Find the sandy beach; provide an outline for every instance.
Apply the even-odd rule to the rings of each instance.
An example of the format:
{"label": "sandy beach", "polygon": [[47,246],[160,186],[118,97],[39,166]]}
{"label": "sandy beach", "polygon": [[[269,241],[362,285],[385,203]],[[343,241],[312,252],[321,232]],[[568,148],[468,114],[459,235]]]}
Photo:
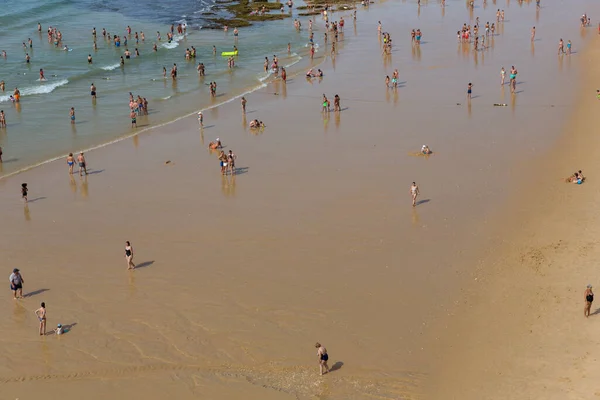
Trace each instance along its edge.
{"label": "sandy beach", "polygon": [[[454,33],[471,16],[462,2],[421,6],[388,2],[360,11],[356,27],[348,21],[344,35],[352,38],[336,57],[321,64],[326,78],[309,82],[301,75],[248,94],[248,115],[241,115],[239,99],[206,111],[203,130],[191,116],[87,154],[90,176],[69,176],[63,160],[0,180],[1,215],[4,229],[0,244],[7,276],[15,266],[23,272],[26,298],[15,302],[9,289],[0,293],[6,312],[0,322],[0,391],[8,399],[45,395],[71,399],[125,396],[232,399],[385,399],[460,398],[560,398],[590,398],[593,376],[580,361],[595,319],[583,319],[583,289],[592,282],[593,239],[581,238],[582,231],[593,234],[594,164],[592,157],[595,139],[583,127],[593,126],[594,90],[586,74],[585,92],[574,77],[599,58],[594,49],[557,60],[554,30],[561,25],[579,45],[595,35],[593,28],[578,37],[577,15],[585,0],[570,6],[549,6],[536,16],[535,4],[505,6],[510,20],[488,51],[474,54],[456,42]],[[238,156],[236,176],[220,176],[217,157],[206,146],[217,137]],[[65,336],[38,336],[34,311],[42,300],[47,304],[49,329],[60,323],[71,328]],[[499,85],[499,68],[517,65],[521,74],[516,97]],[[391,58],[383,62],[377,31],[379,19],[396,43]],[[319,377],[314,344],[318,340],[329,349],[331,374]],[[322,93],[341,96],[342,113],[319,113]],[[580,187],[560,181],[576,169],[587,171],[590,180]],[[421,49],[411,47],[409,34],[417,19],[426,36]],[[132,241],[137,269],[127,272],[124,254],[125,240]],[[400,69],[400,89],[386,90],[384,76]],[[416,208],[410,206],[409,186],[415,180],[423,193]],[[517,178],[523,167],[537,182],[525,188]],[[30,202],[25,207],[18,195],[21,182],[28,182]],[[538,25],[540,41],[531,46],[528,33],[531,23]],[[247,124],[254,118],[265,121],[266,129],[252,132]],[[472,81],[476,91],[470,107],[466,105],[466,84]],[[435,151],[430,158],[414,156],[425,143]],[[493,21],[494,5],[475,13]],[[575,10],[567,28],[562,16],[565,9]],[[532,376],[537,385],[528,388],[523,376]],[[484,293],[479,282],[490,282]]]}
{"label": "sandy beach", "polygon": [[[455,399],[503,399],[508,398],[531,399],[590,399],[600,396],[597,360],[600,355],[597,346],[598,307],[593,305],[590,319],[584,318],[584,292],[587,284],[597,285],[598,273],[595,261],[600,250],[595,239],[600,226],[596,212],[598,193],[593,175],[599,165],[593,154],[600,144],[592,128],[598,121],[598,101],[594,95],[597,83],[596,65],[600,62],[599,39],[593,38],[579,60],[582,73],[577,89],[580,94],[572,113],[565,124],[564,134],[554,149],[523,167],[526,173],[514,176],[519,194],[500,218],[509,224],[491,234],[488,253],[480,259],[477,268],[469,274],[470,284],[466,284],[452,314],[436,334],[440,343],[437,354],[441,374],[431,398],[440,398],[442,393],[452,393]],[[567,184],[561,179],[580,169],[593,174],[584,185]],[[524,182],[522,177],[536,177]]]}

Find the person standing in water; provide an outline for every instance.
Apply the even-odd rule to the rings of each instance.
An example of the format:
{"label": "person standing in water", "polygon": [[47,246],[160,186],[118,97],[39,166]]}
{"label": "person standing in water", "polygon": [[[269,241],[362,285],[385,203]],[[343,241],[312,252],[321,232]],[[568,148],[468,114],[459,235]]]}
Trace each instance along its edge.
{"label": "person standing in water", "polygon": [[594,299],[594,295],[592,289],[592,285],[588,284],[584,294],[585,298],[585,302],[584,315],[587,319],[589,317],[592,304],[592,303]]}
{"label": "person standing in water", "polygon": [[74,107],[71,107],[69,114],[70,116],[71,124],[75,124],[75,112]]}
{"label": "person standing in water", "polygon": [[329,372],[328,361],[329,358],[328,355],[326,348],[319,343],[318,342],[314,345],[318,350],[317,349],[317,354],[319,365],[320,371],[320,375],[324,375],[325,373]]}
{"label": "person standing in water", "polygon": [[46,321],[47,319],[45,302],[42,302],[40,308],[35,311],[35,314],[38,319],[40,323],[39,328],[39,334],[41,335],[45,335],[46,333]]}
{"label": "person standing in water", "polygon": [[93,82],[90,87],[90,94],[92,98],[92,100],[95,100],[96,98],[96,87]]}
{"label": "person standing in water", "polygon": [[243,98],[242,96],[241,101],[242,112],[245,114],[246,112],[246,105],[247,101],[244,96]]}
{"label": "person standing in water", "polygon": [[410,188],[409,193],[411,194],[412,198],[412,203],[413,207],[415,207],[417,203],[416,201],[419,194],[420,194],[419,189],[415,182],[413,182]]}
{"label": "person standing in water", "polygon": [[127,263],[127,269],[135,269],[136,267],[133,261],[134,252],[132,247],[129,241],[126,241],[125,252],[125,256]]}
{"label": "person standing in water", "polygon": [[472,88],[473,86],[471,82],[468,84],[467,95],[467,100],[470,102],[472,98]]}

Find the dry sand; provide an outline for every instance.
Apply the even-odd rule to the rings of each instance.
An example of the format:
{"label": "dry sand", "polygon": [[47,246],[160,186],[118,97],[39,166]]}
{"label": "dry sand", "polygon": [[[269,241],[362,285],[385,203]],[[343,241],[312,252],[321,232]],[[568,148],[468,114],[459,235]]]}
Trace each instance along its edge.
{"label": "dry sand", "polygon": [[[497,76],[498,64],[523,55],[508,46],[510,34],[498,38],[497,46],[473,67],[473,57],[447,58],[447,30],[456,26],[464,10],[447,10],[448,26],[439,27],[440,8],[422,6],[420,27],[431,33],[429,46],[416,54],[405,41],[403,3],[389,3],[361,15],[356,30],[347,23],[348,49],[324,65],[325,80],[308,85],[302,77],[295,77],[286,85],[274,84],[249,96],[247,120],[242,119],[237,101],[206,112],[203,131],[191,117],[88,154],[91,176],[68,178],[66,164],[58,162],[0,181],[1,217],[5,228],[0,245],[8,271],[17,266],[23,271],[27,298],[14,303],[8,291],[0,294],[8,307],[1,321],[0,389],[6,398],[29,398],[42,393],[67,399],[119,397],[136,394],[152,399],[174,394],[178,398],[259,398],[418,399],[437,376],[431,353],[433,331],[445,319],[496,224],[489,220],[506,201],[513,168],[533,152],[542,155],[559,132],[572,93],[560,78],[576,69],[567,63],[563,68],[534,71],[546,62],[525,49],[521,72],[530,74],[512,107],[497,109],[491,104],[510,98],[489,76]],[[238,176],[220,177],[216,157],[206,150],[207,143],[217,137],[238,155]],[[391,35],[401,44],[391,63],[381,66],[375,21],[388,14]],[[47,302],[49,328],[59,323],[73,326],[67,335],[39,337],[33,311],[42,300]],[[317,340],[326,345],[337,371],[320,379],[313,344]],[[325,118],[318,113],[321,94],[341,94],[344,111]],[[468,80],[479,81],[480,98],[470,107],[461,106]],[[132,240],[139,269],[127,272],[123,255],[124,240]],[[401,67],[401,89],[396,93],[385,90],[382,77]],[[415,179],[421,186],[423,202],[415,209],[410,208],[409,185]],[[29,182],[31,203],[25,209],[18,199],[20,182]],[[246,128],[252,117],[266,121],[267,129],[255,135]],[[425,141],[437,152],[428,159],[411,156]],[[559,186],[566,193],[594,188],[591,182],[581,187]],[[513,26],[530,17],[514,8]],[[542,42],[536,52],[554,51],[554,42]],[[576,163],[550,176],[555,179],[582,165]],[[544,120],[545,132],[522,133],[538,125]],[[422,88],[444,88],[431,95]],[[555,14],[549,25],[561,19]]]}

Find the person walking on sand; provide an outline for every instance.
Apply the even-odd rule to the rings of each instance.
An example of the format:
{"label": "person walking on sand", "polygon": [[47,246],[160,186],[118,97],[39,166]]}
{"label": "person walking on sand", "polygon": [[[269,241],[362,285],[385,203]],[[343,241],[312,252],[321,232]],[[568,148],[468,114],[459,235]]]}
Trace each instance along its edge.
{"label": "person walking on sand", "polygon": [[25,203],[29,202],[28,201],[28,190],[27,183],[22,183],[21,192],[22,193],[22,197]]}
{"label": "person walking on sand", "polygon": [[73,154],[74,153],[69,153],[69,154],[66,160],[69,167],[69,174],[73,174],[74,163],[75,161]]}
{"label": "person walking on sand", "polygon": [[77,158],[77,160],[79,167],[79,175],[82,176],[82,172],[85,172],[86,176],[88,174],[87,171],[87,166],[83,151],[82,153],[81,151]]}
{"label": "person walking on sand", "polygon": [[46,333],[46,323],[47,319],[46,314],[46,308],[45,302],[42,302],[40,308],[35,311],[35,314],[38,319],[40,323],[39,328],[39,334],[41,335],[45,335]]}
{"label": "person walking on sand", "polygon": [[327,351],[325,347],[323,346],[318,342],[314,345],[318,350],[317,349],[317,354],[319,365],[320,371],[320,375],[324,375],[325,373],[329,372],[328,364],[328,359],[329,359]]}
{"label": "person walking on sand", "polygon": [[416,206],[416,200],[419,194],[420,194],[419,189],[415,182],[413,182],[410,188],[410,191],[409,191],[412,197],[412,203],[413,207]]}
{"label": "person walking on sand", "polygon": [[584,294],[585,298],[585,302],[584,315],[587,319],[589,317],[592,304],[592,303],[594,299],[594,294],[592,290],[592,285],[588,284]]}
{"label": "person walking on sand", "polygon": [[19,269],[15,268],[14,270],[13,268],[13,273],[9,276],[9,280],[11,289],[13,292],[13,296],[15,300],[19,298],[23,298],[22,289],[22,285],[24,282],[24,280],[20,273]]}
{"label": "person walking on sand", "polygon": [[127,263],[127,269],[135,269],[136,267],[133,261],[134,252],[132,247],[129,241],[126,241],[125,252],[125,256]]}

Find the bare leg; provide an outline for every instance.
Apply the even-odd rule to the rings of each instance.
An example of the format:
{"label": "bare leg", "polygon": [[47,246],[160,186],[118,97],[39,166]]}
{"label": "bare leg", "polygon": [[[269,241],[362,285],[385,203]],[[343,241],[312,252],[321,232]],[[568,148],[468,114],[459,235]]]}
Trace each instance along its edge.
{"label": "bare leg", "polygon": [[23,298],[22,288],[18,290],[18,295],[17,297]]}

